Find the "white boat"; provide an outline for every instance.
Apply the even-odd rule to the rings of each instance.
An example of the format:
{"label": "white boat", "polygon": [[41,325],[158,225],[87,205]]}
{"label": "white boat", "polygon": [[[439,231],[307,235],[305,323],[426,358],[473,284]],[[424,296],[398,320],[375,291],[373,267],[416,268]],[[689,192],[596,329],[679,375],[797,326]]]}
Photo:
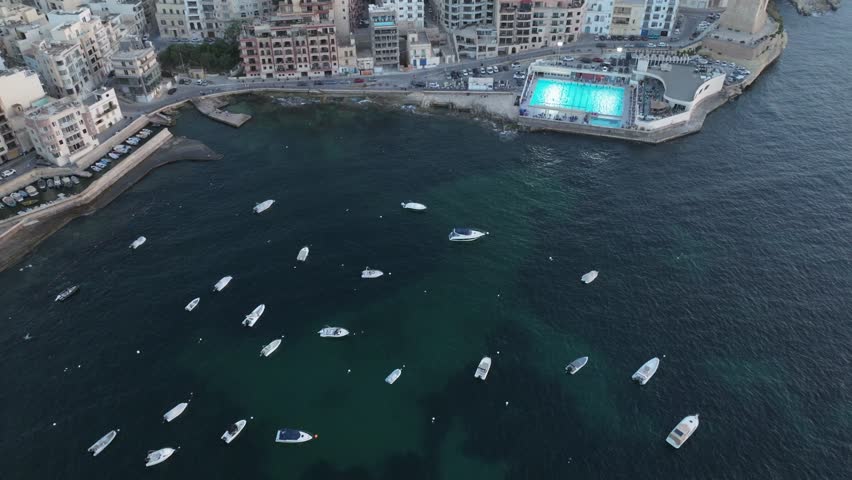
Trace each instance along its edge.
{"label": "white boat", "polygon": [[412,202],[404,202],[401,204],[402,208],[417,211],[423,211],[427,209],[428,208],[424,205],[420,203]]}
{"label": "white boat", "polygon": [[385,378],[385,382],[389,384],[392,384],[401,376],[402,370],[398,368],[394,370]]}
{"label": "white boat", "polygon": [[214,291],[220,291],[224,289],[229,284],[233,277],[231,276],[226,276],[222,278],[213,286]]}
{"label": "white boat", "polygon": [[284,428],[279,430],[276,435],[276,443],[303,443],[317,438],[317,435],[314,435],[307,432],[295,429]]}
{"label": "white boat", "polygon": [[220,438],[228,444],[232,442],[240,433],[247,424],[246,420],[242,419],[230,425],[224,434]]}
{"label": "white boat", "polygon": [[257,204],[253,208],[254,213],[261,213],[270,208],[275,201],[270,199]]}
{"label": "white boat", "polygon": [[200,297],[194,299],[185,306],[185,310],[187,311],[191,311],[197,306],[200,301]]}
{"label": "white boat", "polygon": [[383,273],[381,270],[371,269],[367,267],[362,271],[361,278],[366,279],[370,279],[382,277]]}
{"label": "white boat", "polygon": [[309,254],[309,248],[310,247],[306,246],[301,249],[300,250],[297,256],[297,261],[301,261],[304,262],[307,258]]}
{"label": "white boat", "polygon": [[669,434],[666,441],[675,448],[678,449],[686,442],[699,426],[699,417],[698,413],[693,415],[690,415],[682,419],[679,423]]}
{"label": "white boat", "polygon": [[178,404],[170,410],[163,415],[164,422],[170,422],[178,417],[185,411],[188,406],[189,401],[183,402]]}
{"label": "white boat", "polygon": [[575,374],[587,364],[589,357],[581,357],[573,361],[567,365],[565,369],[566,373]]}
{"label": "white boat", "polygon": [[175,453],[176,449],[167,447],[154,451],[149,451],[146,457],[146,462],[145,466],[148,467],[161,463],[165,461],[171,456]]}
{"label": "white boat", "polygon": [[593,270],[581,276],[581,281],[587,284],[589,284],[594,281],[597,277],[599,272],[597,270]]}
{"label": "white boat", "polygon": [[350,333],[347,329],[338,327],[326,327],[318,331],[319,336],[325,338],[338,338],[346,336]]}
{"label": "white boat", "polygon": [[272,354],[280,345],[282,341],[281,339],[276,339],[271,342],[262,348],[260,355],[266,357]]}
{"label": "white boat", "polygon": [[136,249],[145,243],[147,239],[143,236],[139,236],[130,246],[130,248],[135,249]]}
{"label": "white boat", "polygon": [[632,376],[632,380],[637,381],[642,385],[645,385],[651,378],[657,370],[660,362],[659,358],[655,357],[648,361],[639,368]]}
{"label": "white boat", "polygon": [[265,304],[261,304],[254,309],[251,313],[246,316],[242,323],[245,326],[252,327],[259,320],[260,316],[264,313],[265,309]]}
{"label": "white boat", "polygon": [[488,235],[488,232],[483,232],[467,228],[454,228],[450,233],[448,237],[450,241],[463,242],[468,242],[477,240],[483,236]]}
{"label": "white boat", "polygon": [[481,359],[481,360],[476,370],[475,374],[475,378],[479,378],[485,380],[489,372],[491,365],[492,361],[490,357],[486,356]]}
{"label": "white boat", "polygon": [[95,456],[102,452],[114,439],[120,430],[116,429],[109,432],[92,445],[87,451],[92,453],[94,457]]}

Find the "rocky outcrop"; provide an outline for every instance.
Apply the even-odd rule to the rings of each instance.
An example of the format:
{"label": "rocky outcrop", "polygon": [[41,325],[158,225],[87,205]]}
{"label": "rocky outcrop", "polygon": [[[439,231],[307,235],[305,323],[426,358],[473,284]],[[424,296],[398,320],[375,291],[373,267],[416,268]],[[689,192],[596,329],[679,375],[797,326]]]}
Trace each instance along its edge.
{"label": "rocky outcrop", "polygon": [[811,15],[824,13],[830,11],[837,10],[840,6],[840,0],[790,0],[792,4],[796,7],[799,13],[803,15]]}

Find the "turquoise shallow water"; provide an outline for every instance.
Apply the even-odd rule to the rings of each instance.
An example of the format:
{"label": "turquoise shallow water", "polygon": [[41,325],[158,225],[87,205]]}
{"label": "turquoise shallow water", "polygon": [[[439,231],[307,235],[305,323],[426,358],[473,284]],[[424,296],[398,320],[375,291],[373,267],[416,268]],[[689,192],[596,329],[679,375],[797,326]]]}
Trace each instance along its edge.
{"label": "turquoise shallow water", "polygon": [[586,84],[568,81],[542,78],[537,81],[529,102],[530,106],[549,107],[583,111],[611,116],[621,116],[623,111],[624,88],[606,85]]}
{"label": "turquoise shallow water", "polygon": [[[845,478],[850,470],[849,364],[852,214],[847,113],[840,77],[850,9],[829,17],[786,20],[792,47],[744,97],[710,115],[702,133],[656,147],[552,134],[508,134],[473,120],[376,108],[367,102],[284,108],[267,97],[246,97],[233,107],[255,117],[239,131],[212,122],[185,109],[173,132],[202,140],[226,156],[221,162],[175,164],[159,169],[100,212],[74,221],[0,278],[5,329],[0,330],[0,427],[0,470],[7,479],[161,478],[436,479],[665,478]],[[677,452],[663,438],[683,415],[701,413],[700,430]],[[296,426],[320,435],[316,441],[300,446],[274,444],[275,429]],[[453,226],[480,227],[491,235],[473,244],[451,244],[445,237]],[[663,359],[657,375],[643,388],[629,382],[630,374],[655,354]],[[97,459],[84,454],[90,443],[115,426],[122,432]],[[167,446],[182,447],[169,462],[146,470],[145,452]],[[230,421],[254,417],[237,440],[227,447],[219,438]],[[320,339],[315,332],[326,325],[346,326],[356,334],[338,341]],[[193,393],[188,411],[173,423],[162,424],[161,415]],[[254,329],[243,329],[239,321],[260,302],[268,308]],[[477,362],[488,353],[495,361],[486,383],[472,378]],[[71,283],[80,283],[81,292],[65,305],[51,302],[55,293]],[[591,362],[575,377],[562,374],[567,361],[588,354]],[[285,342],[270,358],[259,358],[260,347],[283,334]],[[814,56],[830,57],[826,76],[811,77]],[[401,210],[398,204],[411,199],[430,206],[423,215]],[[227,273],[235,279],[221,294],[210,294],[210,285]],[[375,282],[358,278],[366,264],[387,273]],[[264,215],[251,215],[251,206],[269,197],[277,201]],[[392,369],[406,366],[393,387],[382,381]],[[578,278],[593,267],[601,274],[586,286]],[[126,248],[140,234],[149,240],[136,252]],[[306,243],[312,251],[306,264],[294,257]],[[182,307],[197,295],[202,303],[189,314]],[[805,80],[812,89],[805,102],[799,92]]]}

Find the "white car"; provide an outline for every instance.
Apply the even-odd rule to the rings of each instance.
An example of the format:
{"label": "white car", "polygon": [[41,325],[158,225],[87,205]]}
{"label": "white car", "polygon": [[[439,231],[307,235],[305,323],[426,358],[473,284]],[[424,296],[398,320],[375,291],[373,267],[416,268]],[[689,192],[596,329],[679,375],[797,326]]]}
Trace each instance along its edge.
{"label": "white car", "polygon": [[525,77],[524,73],[520,72],[516,72],[513,74],[513,78],[516,79],[524,79]]}
{"label": "white car", "polygon": [[514,62],[511,64],[511,68],[514,69],[519,69],[521,66],[522,65],[518,62]]}
{"label": "white car", "polygon": [[575,60],[574,57],[570,56],[563,56],[562,59],[563,62],[572,62]]}
{"label": "white car", "polygon": [[655,48],[657,47],[656,43],[648,43],[647,46],[649,48]]}
{"label": "white car", "polygon": [[13,169],[9,169],[2,172],[2,175],[4,178],[9,177],[15,174],[17,170]]}
{"label": "white car", "polygon": [[429,82],[428,87],[431,88],[438,88],[441,86],[436,82]]}
{"label": "white car", "polygon": [[659,42],[658,45],[658,47],[666,47],[668,46],[666,42]]}

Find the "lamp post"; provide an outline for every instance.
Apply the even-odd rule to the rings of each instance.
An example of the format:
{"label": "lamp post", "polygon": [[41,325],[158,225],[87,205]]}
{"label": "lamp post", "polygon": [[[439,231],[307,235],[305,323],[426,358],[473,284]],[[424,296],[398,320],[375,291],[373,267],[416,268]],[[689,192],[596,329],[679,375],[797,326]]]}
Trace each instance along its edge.
{"label": "lamp post", "polygon": [[557,42],[557,56],[560,56],[561,52],[561,49],[564,44],[565,43],[561,40],[560,40],[558,41]]}
{"label": "lamp post", "polygon": [[616,50],[618,55],[617,56],[619,60],[618,64],[619,63],[620,64],[621,55],[624,49],[620,46],[616,48]]}

